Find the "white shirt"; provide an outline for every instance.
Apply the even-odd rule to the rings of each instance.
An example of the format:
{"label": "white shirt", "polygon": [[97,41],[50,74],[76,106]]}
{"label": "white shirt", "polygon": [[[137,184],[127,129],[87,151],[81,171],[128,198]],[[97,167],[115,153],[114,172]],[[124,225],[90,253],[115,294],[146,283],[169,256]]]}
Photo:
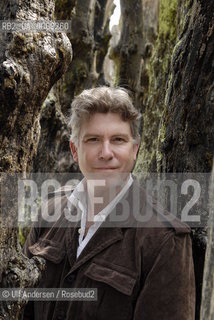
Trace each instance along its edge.
{"label": "white shirt", "polygon": [[87,215],[87,203],[85,187],[85,179],[84,179],[78,184],[69,198],[70,203],[77,203],[78,206],[81,211],[81,227],[79,230],[79,245],[77,249],[77,259],[81,253],[88,243],[100,226],[117,204],[122,198],[128,190],[132,184],[133,183],[133,179],[131,173],[127,182],[121,190],[111,202],[102,210],[97,214],[93,217],[95,222],[90,226],[86,235],[84,239],[84,237],[86,229]]}

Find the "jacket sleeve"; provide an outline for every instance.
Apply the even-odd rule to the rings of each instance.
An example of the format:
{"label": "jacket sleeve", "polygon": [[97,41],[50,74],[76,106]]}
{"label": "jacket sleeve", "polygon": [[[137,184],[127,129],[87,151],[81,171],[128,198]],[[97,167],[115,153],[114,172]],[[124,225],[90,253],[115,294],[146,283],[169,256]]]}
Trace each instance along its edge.
{"label": "jacket sleeve", "polygon": [[194,320],[195,310],[195,284],[194,269],[192,255],[192,246],[191,239],[189,234],[176,234],[172,233],[170,237],[163,243],[147,275],[138,297],[135,307],[134,320],[155,320],[159,319],[166,320],[170,319],[177,320]]}
{"label": "jacket sleeve", "polygon": [[39,237],[39,233],[37,228],[33,226],[30,230],[29,234],[28,234],[27,238],[23,247],[23,252],[28,258],[32,258],[32,254],[30,253],[29,248],[30,246],[36,243]]}

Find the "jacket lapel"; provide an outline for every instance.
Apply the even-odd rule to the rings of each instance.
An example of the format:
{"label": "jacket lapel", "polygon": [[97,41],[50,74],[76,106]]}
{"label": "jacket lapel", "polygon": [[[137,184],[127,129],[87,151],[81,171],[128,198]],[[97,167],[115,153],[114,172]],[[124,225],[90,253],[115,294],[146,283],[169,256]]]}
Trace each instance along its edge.
{"label": "jacket lapel", "polygon": [[[90,259],[105,249],[118,241],[122,240],[123,238],[123,234],[120,228],[103,228],[101,226],[90,240],[87,245],[83,250],[77,260],[75,260],[74,264],[71,269],[70,272],[74,271]],[[75,254],[76,256],[76,252],[75,250]]]}

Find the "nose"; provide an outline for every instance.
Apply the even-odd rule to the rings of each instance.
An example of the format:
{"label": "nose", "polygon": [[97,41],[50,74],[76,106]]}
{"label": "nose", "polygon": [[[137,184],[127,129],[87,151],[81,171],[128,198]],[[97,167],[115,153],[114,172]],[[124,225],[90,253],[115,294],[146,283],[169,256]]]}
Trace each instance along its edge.
{"label": "nose", "polygon": [[111,143],[110,145],[109,141],[104,141],[101,146],[100,155],[99,153],[99,158],[102,160],[111,160],[113,157],[113,152],[111,147]]}

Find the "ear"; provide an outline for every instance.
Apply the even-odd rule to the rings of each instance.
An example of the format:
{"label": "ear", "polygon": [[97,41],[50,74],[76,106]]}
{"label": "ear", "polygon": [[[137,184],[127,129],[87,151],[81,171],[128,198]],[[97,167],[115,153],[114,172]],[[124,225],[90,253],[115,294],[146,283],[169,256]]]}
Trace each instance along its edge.
{"label": "ear", "polygon": [[74,161],[78,163],[78,154],[76,145],[70,140],[70,147],[71,151]]}
{"label": "ear", "polygon": [[138,159],[137,158],[138,153],[139,151],[140,143],[135,143],[133,147],[134,149],[134,160]]}

